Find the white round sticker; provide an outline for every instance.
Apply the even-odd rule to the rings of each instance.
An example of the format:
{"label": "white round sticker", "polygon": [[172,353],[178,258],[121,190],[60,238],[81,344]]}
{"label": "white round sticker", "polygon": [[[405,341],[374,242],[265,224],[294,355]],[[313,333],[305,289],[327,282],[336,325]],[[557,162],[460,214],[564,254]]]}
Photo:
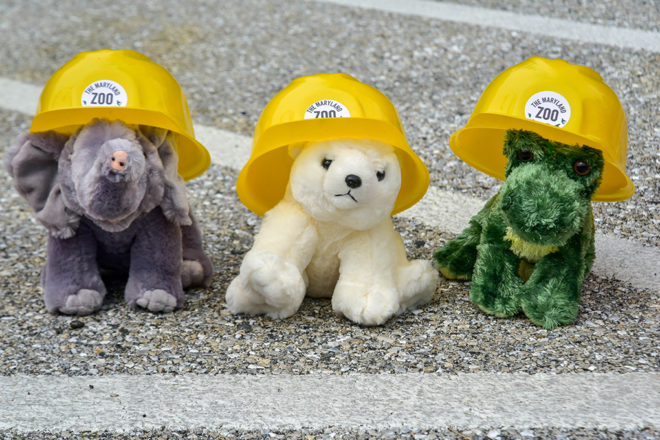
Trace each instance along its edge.
{"label": "white round sticker", "polygon": [[81,97],[81,105],[87,107],[95,107],[99,106],[108,107],[123,107],[127,105],[128,98],[125,89],[117,82],[110,80],[98,80],[88,85],[84,90]]}
{"label": "white round sticker", "polygon": [[336,118],[339,117],[350,117],[350,112],[343,104],[337,101],[328,99],[329,100],[320,100],[312,104],[306,109],[304,119]]}
{"label": "white round sticker", "polygon": [[542,91],[531,96],[528,100],[525,106],[525,114],[528,119],[552,125],[558,127],[564,127],[570,119],[571,113],[571,108],[567,100],[561,95],[552,91]]}

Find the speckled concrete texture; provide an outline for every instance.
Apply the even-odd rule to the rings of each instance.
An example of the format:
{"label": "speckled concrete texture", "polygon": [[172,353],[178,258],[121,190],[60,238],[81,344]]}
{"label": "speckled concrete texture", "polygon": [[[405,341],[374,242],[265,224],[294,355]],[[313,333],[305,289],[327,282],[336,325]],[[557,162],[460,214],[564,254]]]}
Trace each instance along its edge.
{"label": "speckled concrete texture", "polygon": [[589,429],[554,429],[550,428],[517,430],[504,429],[470,430],[458,430],[452,427],[435,430],[401,429],[393,430],[371,430],[367,429],[348,432],[339,431],[335,428],[331,427],[324,430],[284,430],[278,431],[266,430],[250,431],[228,430],[221,431],[199,430],[171,431],[166,429],[150,431],[135,431],[123,434],[103,432],[76,433],[70,432],[44,433],[26,433],[16,434],[0,431],[0,439],[33,440],[54,440],[83,438],[93,440],[185,440],[228,440],[238,438],[248,440],[265,439],[278,439],[306,440],[319,439],[328,440],[332,439],[343,440],[393,440],[404,439],[427,440],[439,439],[454,440],[503,440],[526,439],[587,440],[595,439],[604,440],[655,440],[660,436],[660,432],[650,429],[638,431],[613,431]]}
{"label": "speckled concrete texture", "polygon": [[[10,209],[1,214],[5,228],[7,267],[0,289],[4,311],[0,321],[0,348],[5,359],[0,368],[1,374],[216,373],[306,373],[387,372],[505,372],[654,371],[657,367],[657,292],[639,291],[613,281],[589,277],[585,284],[577,323],[551,332],[534,326],[526,319],[502,320],[479,312],[468,300],[466,283],[441,281],[434,301],[418,310],[398,317],[381,327],[363,328],[335,316],[327,300],[306,299],[300,311],[290,319],[278,321],[265,317],[233,316],[224,308],[224,291],[238,271],[243,254],[250,248],[259,220],[238,203],[233,187],[237,173],[214,165],[204,176],[188,184],[195,212],[205,233],[205,243],[218,272],[210,289],[190,291],[184,309],[172,314],[157,315],[128,308],[122,300],[123,280],[108,280],[112,290],[101,311],[91,316],[73,318],[46,314],[38,287],[39,271],[44,262],[45,232],[33,222],[19,198],[9,188],[6,176],[3,180]],[[409,221],[397,220],[396,227],[402,233],[410,258],[428,258],[445,240],[435,231]]]}
{"label": "speckled concrete texture", "polygon": [[660,24],[655,18],[660,15],[660,4],[653,0],[623,0],[615,3],[606,1],[600,2],[588,1],[558,0],[459,0],[459,4],[532,15],[536,15],[614,27],[643,29],[647,30],[658,31]]}
{"label": "speckled concrete texture", "polygon": [[[136,49],[169,69],[185,90],[195,122],[251,136],[259,114],[270,98],[297,76],[325,71],[344,71],[382,90],[397,107],[411,144],[430,169],[432,186],[485,199],[497,192],[500,183],[462,163],[448,148],[449,135],[465,124],[484,87],[501,71],[533,55],[562,58],[595,68],[618,95],[627,113],[629,132],[628,172],[636,186],[635,196],[625,202],[593,204],[598,230],[654,247],[660,246],[660,54],[577,42],[409,16],[304,1],[217,1],[174,2],[1,0],[0,76],[42,86],[54,71],[78,52],[106,47]],[[524,318],[505,320],[483,314],[468,301],[468,284],[441,280],[433,302],[377,328],[364,328],[334,316],[328,301],[306,299],[299,313],[281,322],[262,317],[233,316],[224,307],[224,294],[261,221],[238,202],[235,190],[237,171],[214,163],[205,175],[188,183],[189,196],[204,231],[204,244],[218,271],[210,288],[189,291],[183,310],[162,315],[129,309],[121,299],[124,280],[108,280],[111,292],[100,312],[83,318],[48,315],[38,285],[45,254],[46,233],[17,194],[3,169],[0,181],[0,374],[80,375],[182,373],[310,374],[430,372],[444,374],[479,372],[660,372],[658,357],[660,292],[636,289],[614,279],[587,277],[576,324],[551,331],[540,329]],[[531,429],[523,431],[490,429],[463,433],[444,426],[435,431],[344,431],[330,427],[327,431],[264,432],[255,431],[87,433],[88,438],[467,438],[659,438],[657,430],[624,431]],[[463,3],[592,23],[658,31],[660,7],[655,1],[585,3],[493,1]],[[411,219],[396,218],[395,225],[402,234],[410,258],[425,258],[454,236]],[[0,155],[18,134],[30,126],[29,116],[0,110]],[[28,435],[0,431],[0,438],[79,438],[81,433],[35,433]]]}
{"label": "speckled concrete texture", "polygon": [[[141,51],[168,68],[180,82],[189,100],[195,122],[251,136],[260,112],[271,97],[297,76],[325,71],[344,71],[378,88],[392,99],[400,114],[411,144],[430,168],[432,185],[486,198],[497,192],[500,183],[459,161],[447,146],[450,134],[465,124],[481,92],[498,73],[531,56],[558,57],[596,69],[618,95],[627,114],[629,129],[628,171],[637,189],[631,201],[594,205],[597,225],[602,231],[613,232],[656,247],[660,244],[659,131],[659,54],[551,39],[488,28],[311,2],[225,2],[219,11],[212,2],[135,4],[126,1],[109,3],[67,3],[68,7],[41,4],[45,15],[26,15],[30,3],[19,2],[6,13],[6,23],[22,23],[7,34],[7,44],[0,49],[0,75],[43,85],[53,71],[82,49],[129,48]],[[660,22],[660,13],[648,12],[649,22]],[[72,21],[81,25],[73,28],[65,26]],[[611,10],[624,11],[628,9],[611,6]]]}

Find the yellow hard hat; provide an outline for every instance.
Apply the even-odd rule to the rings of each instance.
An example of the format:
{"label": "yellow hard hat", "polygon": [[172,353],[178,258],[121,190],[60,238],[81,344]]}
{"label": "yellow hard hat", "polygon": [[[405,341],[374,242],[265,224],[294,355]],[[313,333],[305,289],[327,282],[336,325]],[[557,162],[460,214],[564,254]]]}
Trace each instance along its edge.
{"label": "yellow hard hat", "polygon": [[503,154],[504,135],[507,129],[522,129],[535,132],[548,139],[570,145],[585,145],[602,150],[605,162],[601,184],[593,197],[593,201],[620,201],[631,197],[634,192],[634,185],[625,172],[627,148],[627,123],[623,108],[616,95],[597,72],[585,66],[571,64],[564,60],[533,57],[502,72],[485,89],[465,127],[458,130],[452,135],[449,142],[452,149],[462,160],[477,169],[503,181],[507,159]]}
{"label": "yellow hard hat", "polygon": [[195,140],[192,121],[185,96],[178,83],[167,70],[140,53],[130,50],[104,50],[81,52],[55,72],[44,87],[30,131],[39,132],[52,130],[66,134],[71,134],[96,118],[119,120],[127,124],[144,125],[168,129],[178,136],[179,174],[187,181],[202,174],[210,166],[210,156],[207,150]]}
{"label": "yellow hard hat", "polygon": [[424,196],[429,184],[429,174],[425,165],[408,145],[403,128],[393,104],[378,90],[344,73],[323,73],[297,78],[275,96],[265,107],[258,121],[254,134],[251,157],[241,171],[237,181],[237,192],[244,205],[257,214],[262,215],[276,205],[284,196],[293,160],[289,153],[288,145],[342,138],[367,138],[380,141],[393,146],[401,165],[402,183],[392,214],[405,210]]}

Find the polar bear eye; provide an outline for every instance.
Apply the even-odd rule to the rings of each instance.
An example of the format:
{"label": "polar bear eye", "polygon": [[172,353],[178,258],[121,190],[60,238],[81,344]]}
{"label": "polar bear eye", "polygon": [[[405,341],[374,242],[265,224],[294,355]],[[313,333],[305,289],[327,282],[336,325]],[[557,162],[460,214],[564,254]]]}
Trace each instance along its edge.
{"label": "polar bear eye", "polygon": [[322,167],[327,170],[330,166],[332,162],[332,160],[326,158],[325,157],[321,163]]}
{"label": "polar bear eye", "polygon": [[378,181],[382,181],[385,177],[385,171],[378,171],[376,174]]}

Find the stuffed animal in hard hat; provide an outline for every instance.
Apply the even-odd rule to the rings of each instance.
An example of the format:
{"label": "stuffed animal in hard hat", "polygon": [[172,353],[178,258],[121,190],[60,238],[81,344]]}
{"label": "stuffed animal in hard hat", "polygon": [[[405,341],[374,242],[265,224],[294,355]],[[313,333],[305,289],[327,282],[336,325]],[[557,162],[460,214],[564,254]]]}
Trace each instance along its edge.
{"label": "stuffed animal in hard hat", "polygon": [[615,201],[630,198],[635,188],[625,172],[627,144],[627,124],[621,104],[615,94],[594,70],[563,61],[534,57],[501,73],[485,90],[466,126],[452,135],[450,145],[455,153],[469,164],[505,182],[500,190],[470,222],[469,226],[457,237],[434,254],[435,264],[446,278],[471,280],[470,300],[485,312],[501,317],[508,317],[523,313],[533,322],[547,329],[572,323],[576,318],[583,281],[589,272],[595,257],[594,224],[591,201]]}
{"label": "stuffed animal in hard hat", "polygon": [[239,175],[237,189],[240,199],[249,209],[265,217],[252,247],[243,260],[239,274],[228,287],[226,298],[228,307],[233,313],[266,314],[274,318],[285,318],[295,313],[306,295],[317,297],[332,297],[332,310],[354,322],[365,325],[379,325],[394,315],[429,301],[433,297],[438,276],[429,261],[408,261],[402,239],[394,229],[391,216],[417,202],[426,191],[429,179],[426,167],[408,145],[398,116],[392,104],[381,92],[345,74],[320,74],[298,78],[275,96],[264,110],[257,124],[251,157]]}
{"label": "stuffed animal in hard hat", "polygon": [[191,286],[208,286],[212,273],[211,262],[202,249],[201,234],[187,200],[183,178],[190,179],[202,173],[209,166],[209,154],[195,139],[185,97],[175,79],[163,68],[137,52],[126,50],[101,50],[78,54],[55,73],[45,86],[30,131],[19,136],[6,157],[6,165],[18,191],[35,211],[36,218],[49,230],[47,261],[42,273],[42,283],[47,310],[53,313],[84,315],[99,310],[107,291],[100,274],[102,269],[125,271],[129,274],[124,296],[128,304],[155,312],[166,312],[183,305],[183,288]]}

